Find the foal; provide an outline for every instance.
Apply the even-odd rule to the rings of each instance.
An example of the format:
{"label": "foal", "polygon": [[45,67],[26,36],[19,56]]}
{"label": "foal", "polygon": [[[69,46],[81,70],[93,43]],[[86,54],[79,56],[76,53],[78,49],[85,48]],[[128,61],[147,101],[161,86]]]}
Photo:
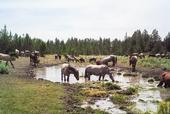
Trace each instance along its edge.
{"label": "foal", "polygon": [[[64,81],[70,82],[69,81],[70,74],[73,74],[78,81],[79,79],[79,71],[75,68],[71,66],[68,64],[63,64],[61,70],[61,78],[62,82],[64,77]],[[67,81],[66,79],[67,76]]]}

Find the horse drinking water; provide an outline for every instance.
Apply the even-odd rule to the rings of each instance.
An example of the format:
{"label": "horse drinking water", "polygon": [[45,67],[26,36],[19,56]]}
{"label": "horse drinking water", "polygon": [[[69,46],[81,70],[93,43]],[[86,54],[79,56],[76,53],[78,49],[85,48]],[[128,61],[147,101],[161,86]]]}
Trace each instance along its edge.
{"label": "horse drinking water", "polygon": [[90,80],[90,76],[93,75],[99,76],[99,82],[101,80],[101,76],[103,81],[106,74],[108,74],[113,83],[114,79],[110,70],[108,66],[104,65],[88,65],[85,70],[85,80],[87,77],[89,81]]}
{"label": "horse drinking water", "polygon": [[[64,81],[70,82],[69,81],[70,74],[73,74],[78,81],[79,79],[79,71],[75,68],[71,66],[68,64],[63,64],[61,70],[61,78],[62,82],[64,77]],[[67,75],[67,79],[66,81],[66,77]]]}

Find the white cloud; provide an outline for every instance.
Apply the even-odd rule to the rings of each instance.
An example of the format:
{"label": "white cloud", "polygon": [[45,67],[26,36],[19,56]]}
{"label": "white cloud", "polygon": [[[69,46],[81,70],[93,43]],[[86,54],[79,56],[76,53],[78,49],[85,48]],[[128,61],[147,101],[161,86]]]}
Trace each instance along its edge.
{"label": "white cloud", "polygon": [[150,32],[155,28],[159,30],[160,35],[164,37],[170,30],[170,22],[169,24],[170,16],[169,14],[170,8],[168,5],[170,1],[166,0],[35,0],[3,0],[0,5],[0,16],[1,20],[0,23],[1,28],[5,23],[13,32],[24,33],[30,33],[31,36],[44,38],[45,39],[54,39],[55,37],[59,37],[63,39],[73,36],[80,38],[93,37],[97,38],[101,36],[103,37],[118,38],[123,38],[126,32],[130,35],[137,29],[142,29],[140,30],[146,29]]}

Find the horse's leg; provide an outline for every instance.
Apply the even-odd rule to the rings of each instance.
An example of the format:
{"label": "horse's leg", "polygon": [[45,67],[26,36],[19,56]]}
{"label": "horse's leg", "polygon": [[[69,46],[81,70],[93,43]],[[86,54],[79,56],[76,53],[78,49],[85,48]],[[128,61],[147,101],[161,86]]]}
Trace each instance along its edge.
{"label": "horse's leg", "polygon": [[63,83],[63,70],[61,70],[61,80]]}
{"label": "horse's leg", "polygon": [[105,74],[104,76],[103,74],[102,79],[104,81]]}
{"label": "horse's leg", "polygon": [[64,75],[64,83],[66,80],[66,75]]}
{"label": "horse's leg", "polygon": [[68,75],[67,78],[67,82],[69,82],[69,79],[70,75]]}
{"label": "horse's leg", "polygon": [[109,76],[112,81],[113,83],[114,81],[114,79],[111,73],[110,72]]}
{"label": "horse's leg", "polygon": [[92,75],[88,75],[88,79],[90,82],[90,76]]}
{"label": "horse's leg", "polygon": [[8,61],[6,61],[6,67],[8,65]]}
{"label": "horse's leg", "polygon": [[162,86],[164,82],[162,79],[157,86],[158,87],[162,87]]}
{"label": "horse's leg", "polygon": [[99,75],[99,82],[101,79],[101,75]]}
{"label": "horse's leg", "polygon": [[14,69],[14,66],[11,60],[10,62],[11,64]]}

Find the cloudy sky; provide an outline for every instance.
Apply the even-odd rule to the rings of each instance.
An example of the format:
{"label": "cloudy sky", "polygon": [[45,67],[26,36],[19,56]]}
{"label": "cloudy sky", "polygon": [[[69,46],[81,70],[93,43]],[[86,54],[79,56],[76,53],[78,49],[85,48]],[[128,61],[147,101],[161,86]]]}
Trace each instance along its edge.
{"label": "cloudy sky", "polygon": [[126,32],[130,36],[135,30],[139,29],[143,31],[143,29],[147,29],[149,33],[155,28],[158,30],[161,37],[165,37],[170,30],[170,0],[0,0],[0,29],[6,24],[8,29],[15,33],[21,34],[25,33],[29,33],[32,37],[36,37],[41,38],[44,40],[51,39],[52,41],[56,37],[62,39],[66,39],[70,37],[84,38],[88,37],[95,38],[104,37],[113,39],[116,38],[123,39]]}

